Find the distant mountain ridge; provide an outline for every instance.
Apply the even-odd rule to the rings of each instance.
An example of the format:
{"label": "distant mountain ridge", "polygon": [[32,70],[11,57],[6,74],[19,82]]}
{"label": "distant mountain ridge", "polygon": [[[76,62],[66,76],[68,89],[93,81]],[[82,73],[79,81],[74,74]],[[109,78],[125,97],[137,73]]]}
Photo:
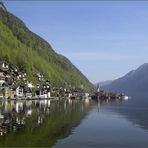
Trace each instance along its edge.
{"label": "distant mountain ridge", "polygon": [[148,63],[144,63],[144,64],[140,66],[140,67],[135,70],[133,70],[128,73],[124,76],[120,78],[115,80],[111,83],[102,87],[106,90],[107,90],[111,91],[127,93],[136,92],[142,93],[143,92],[148,92]]}

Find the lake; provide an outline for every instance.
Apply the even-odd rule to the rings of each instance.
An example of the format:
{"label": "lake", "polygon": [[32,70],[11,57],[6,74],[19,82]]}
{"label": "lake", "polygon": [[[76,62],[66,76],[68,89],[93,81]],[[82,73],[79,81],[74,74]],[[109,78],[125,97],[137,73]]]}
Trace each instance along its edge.
{"label": "lake", "polygon": [[144,106],[138,105],[133,105],[132,101],[137,99],[132,98],[126,101],[95,101],[87,99],[85,100],[73,100],[67,99],[59,101],[40,100],[9,101],[1,101],[0,104],[0,146],[2,147],[6,146],[8,147],[25,146],[52,147],[56,148],[57,147],[108,147],[148,147],[148,130],[147,126],[148,120],[147,116],[148,108]]}

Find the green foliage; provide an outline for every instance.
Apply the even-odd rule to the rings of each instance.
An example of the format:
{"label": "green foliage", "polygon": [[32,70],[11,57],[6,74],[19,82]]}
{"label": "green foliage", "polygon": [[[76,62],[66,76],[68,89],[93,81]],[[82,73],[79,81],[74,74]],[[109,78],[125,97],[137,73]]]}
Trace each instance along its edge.
{"label": "green foliage", "polygon": [[78,88],[82,83],[86,89],[94,89],[93,85],[89,82],[85,76],[65,57],[56,53],[47,42],[29,30],[28,29],[22,21],[8,12],[1,10],[0,11],[0,59],[15,64],[20,68],[27,72],[28,76],[30,79],[35,81],[35,79],[32,75],[36,72],[34,71],[39,71],[45,75],[53,84],[58,85],[62,85],[69,84]]}
{"label": "green foliage", "polygon": [[[62,139],[66,137],[71,133],[71,129],[72,129],[78,125],[81,121],[87,114],[91,108],[89,107],[91,106],[83,106],[83,110],[81,109],[80,104],[74,104],[74,106],[68,107],[65,111],[64,106],[64,102],[60,102],[60,104],[58,103],[52,104],[50,110],[50,114],[46,115],[46,119],[44,121],[40,126],[35,126],[37,125],[38,117],[40,116],[44,117],[43,113],[39,112],[38,108],[33,108],[31,116],[26,118],[26,123],[24,127],[25,128],[20,129],[15,132],[7,133],[9,134],[0,137],[0,147],[51,147],[55,144],[57,140]],[[21,113],[18,117],[20,120],[22,117]]]}

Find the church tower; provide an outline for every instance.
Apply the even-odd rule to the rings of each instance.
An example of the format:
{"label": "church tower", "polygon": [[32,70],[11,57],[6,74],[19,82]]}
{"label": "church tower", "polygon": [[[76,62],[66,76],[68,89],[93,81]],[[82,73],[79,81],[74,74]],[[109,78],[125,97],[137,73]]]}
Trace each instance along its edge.
{"label": "church tower", "polygon": [[100,86],[98,82],[97,87],[97,92],[100,92]]}

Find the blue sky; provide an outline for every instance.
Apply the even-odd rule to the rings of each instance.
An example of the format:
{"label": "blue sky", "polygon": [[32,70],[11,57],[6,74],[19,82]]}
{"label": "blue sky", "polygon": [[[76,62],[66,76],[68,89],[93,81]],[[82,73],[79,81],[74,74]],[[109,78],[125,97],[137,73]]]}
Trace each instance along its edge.
{"label": "blue sky", "polygon": [[136,68],[142,64],[148,62],[148,2],[144,1],[143,2],[137,1],[118,1],[120,2],[114,1],[68,1],[41,1],[4,1],[5,4],[8,10],[23,20],[27,26],[31,30],[42,37],[50,43],[55,51],[66,56],[71,60],[73,64],[77,66],[84,75],[86,75],[89,80],[94,83],[99,81],[115,79],[122,76],[131,70]]}

